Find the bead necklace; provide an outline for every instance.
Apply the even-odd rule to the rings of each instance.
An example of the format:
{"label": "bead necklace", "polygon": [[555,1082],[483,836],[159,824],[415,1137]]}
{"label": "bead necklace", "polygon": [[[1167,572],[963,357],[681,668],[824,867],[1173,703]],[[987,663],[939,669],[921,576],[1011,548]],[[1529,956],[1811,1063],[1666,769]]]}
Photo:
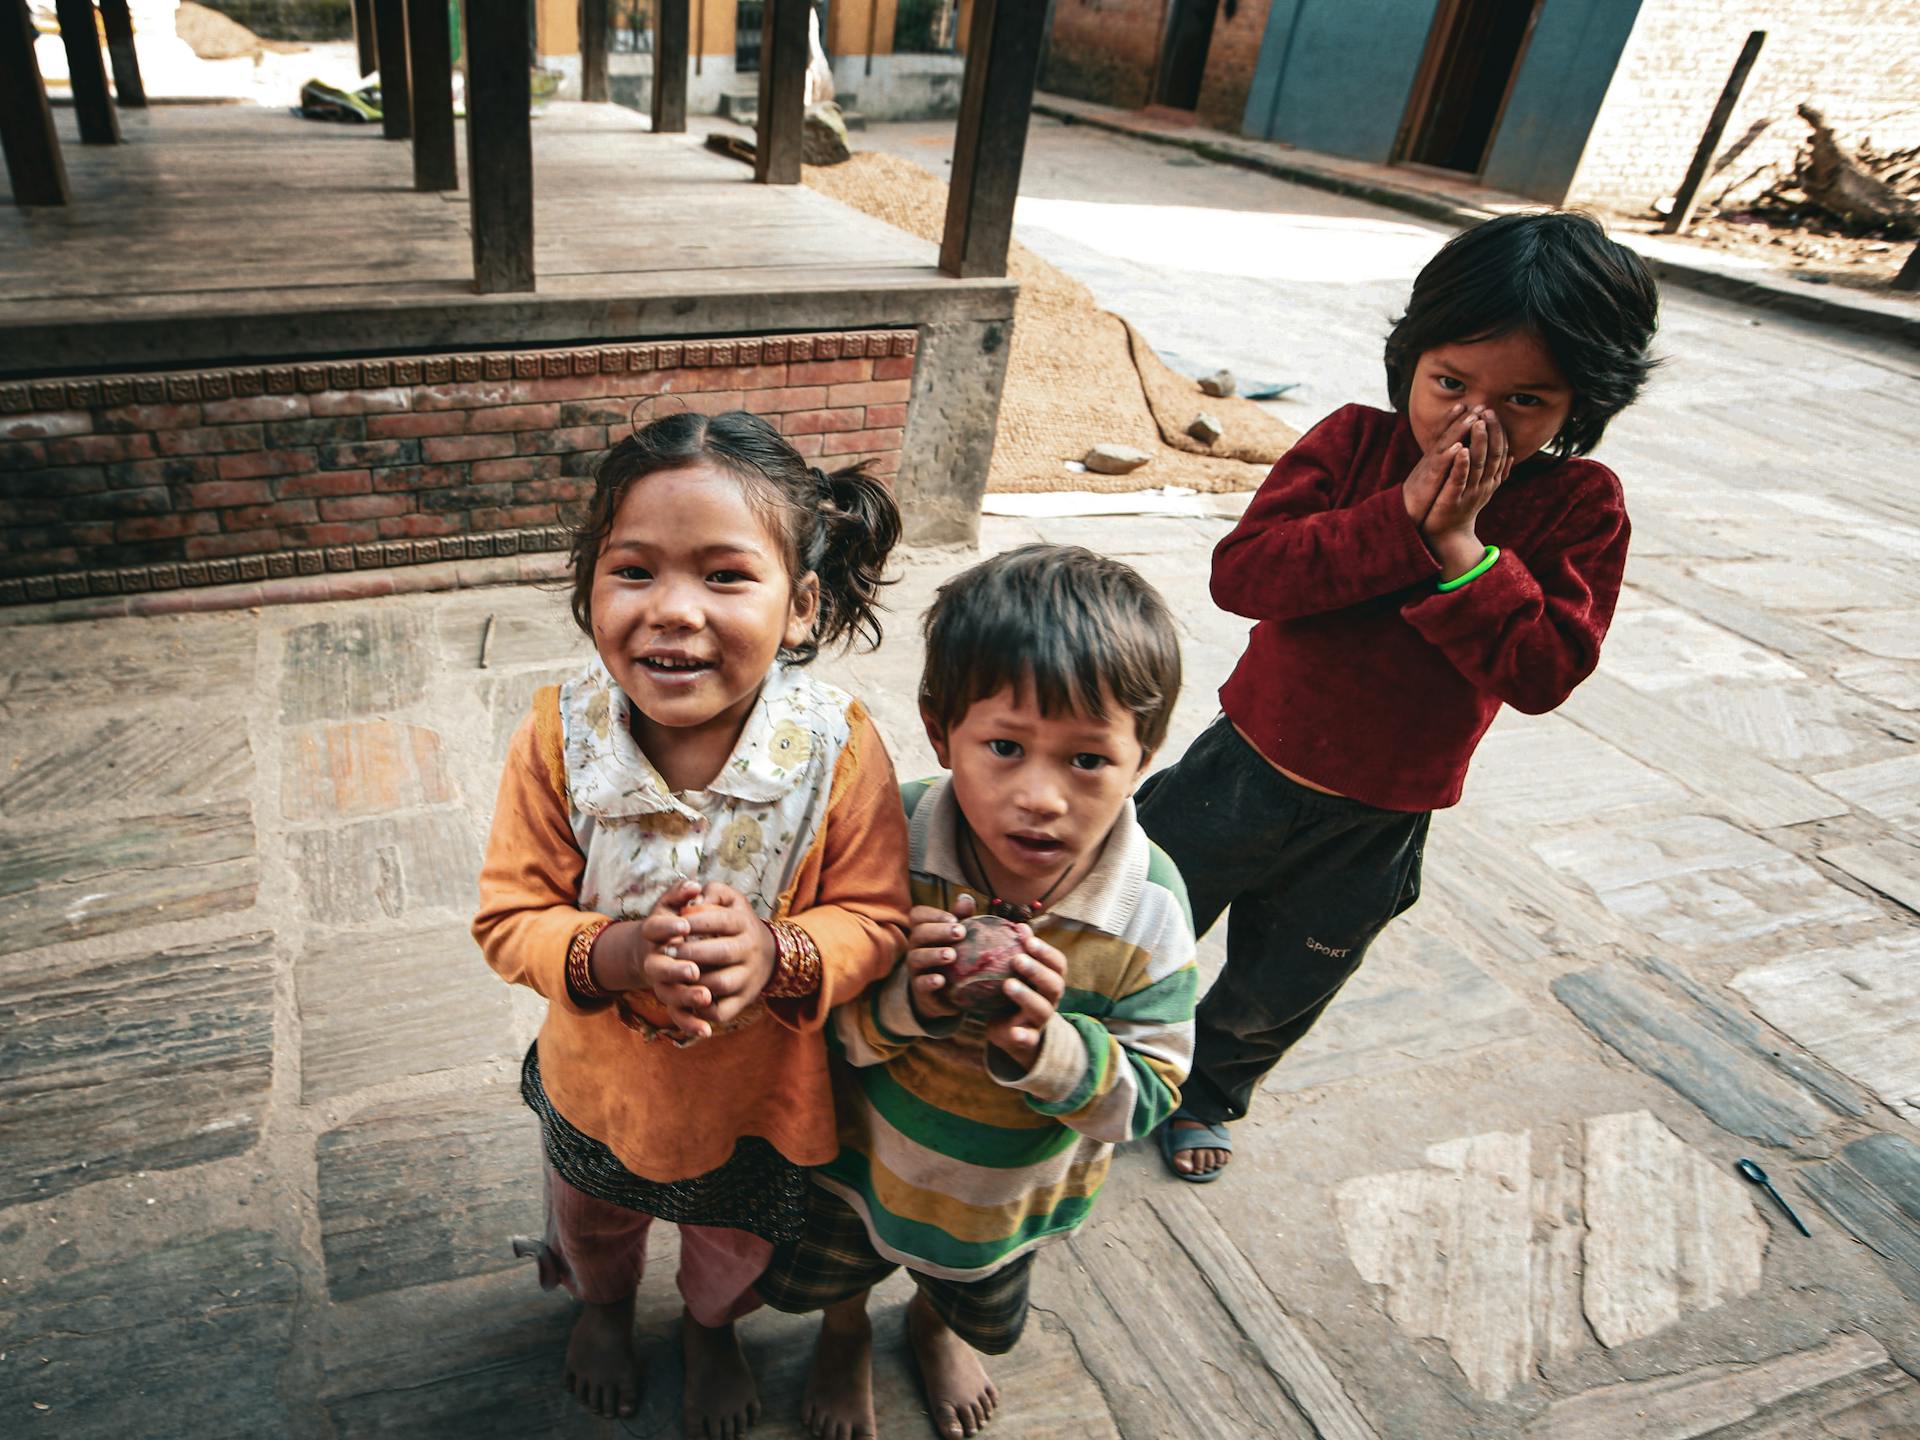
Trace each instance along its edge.
{"label": "bead necklace", "polygon": [[[1068,866],[1036,900],[1025,904],[1008,901],[993,895],[988,904],[988,913],[1017,924],[1028,923],[1043,910],[1054,894],[1073,871],[1074,865],[1071,861]],[[984,864],[979,854],[971,828],[962,817],[960,823],[961,833],[967,854],[969,870],[978,874],[983,891],[991,892],[992,886]]]}

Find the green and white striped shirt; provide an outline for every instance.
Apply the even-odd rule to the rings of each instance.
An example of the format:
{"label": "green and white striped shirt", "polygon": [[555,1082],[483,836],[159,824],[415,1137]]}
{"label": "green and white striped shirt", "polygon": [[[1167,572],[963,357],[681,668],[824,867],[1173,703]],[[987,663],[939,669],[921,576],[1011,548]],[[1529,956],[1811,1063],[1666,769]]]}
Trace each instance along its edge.
{"label": "green and white striped shirt", "polygon": [[[843,1063],[834,1067],[841,1152],[814,1178],[855,1206],[878,1252],[917,1271],[961,1280],[982,1277],[1038,1244],[1069,1234],[1084,1221],[1107,1174],[1113,1144],[1148,1135],[1174,1110],[1192,1059],[1197,979],[1190,908],[1178,872],[1141,830],[1129,799],[1092,871],[1032,922],[1036,934],[1067,957],[1067,988],[1031,1069],[1021,1073],[1007,1054],[986,1045],[984,1022],[972,1016],[923,1024],[913,1011],[903,962],[885,982],[836,1010],[832,1028]],[[972,894],[983,913],[988,899],[959,879],[958,808],[947,779],[902,787],[909,815],[913,903],[952,910],[960,894]]]}

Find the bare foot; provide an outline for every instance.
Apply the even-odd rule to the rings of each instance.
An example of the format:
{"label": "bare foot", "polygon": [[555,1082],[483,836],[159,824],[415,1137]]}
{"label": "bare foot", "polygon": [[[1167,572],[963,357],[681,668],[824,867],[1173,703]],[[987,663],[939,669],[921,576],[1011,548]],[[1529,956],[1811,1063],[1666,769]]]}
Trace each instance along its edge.
{"label": "bare foot", "polygon": [[1177,1132],[1200,1132],[1202,1142],[1186,1149],[1177,1145],[1173,1151],[1173,1164],[1182,1174],[1203,1174],[1226,1167],[1231,1161],[1231,1153],[1205,1142],[1205,1126],[1199,1121],[1177,1118],[1169,1122]]}
{"label": "bare foot", "polygon": [[580,1403],[603,1417],[628,1417],[635,1412],[640,1392],[640,1375],[631,1342],[635,1300],[631,1297],[616,1304],[585,1304],[570,1337],[566,1361],[565,1385]]}
{"label": "bare foot", "polygon": [[802,1419],[808,1431],[821,1440],[875,1440],[877,1429],[873,1392],[872,1359],[872,1328],[866,1312],[866,1292],[830,1307],[824,1313],[803,1400]]}
{"label": "bare foot", "polygon": [[681,1325],[685,1368],[683,1403],[683,1427],[688,1440],[738,1440],[760,1417],[760,1404],[750,1370],[731,1324],[708,1328],[684,1312]]}
{"label": "bare foot", "polygon": [[976,1352],[941,1320],[918,1290],[908,1308],[907,1333],[917,1363],[933,1429],[944,1440],[958,1440],[975,1435],[989,1423],[1000,1399]]}

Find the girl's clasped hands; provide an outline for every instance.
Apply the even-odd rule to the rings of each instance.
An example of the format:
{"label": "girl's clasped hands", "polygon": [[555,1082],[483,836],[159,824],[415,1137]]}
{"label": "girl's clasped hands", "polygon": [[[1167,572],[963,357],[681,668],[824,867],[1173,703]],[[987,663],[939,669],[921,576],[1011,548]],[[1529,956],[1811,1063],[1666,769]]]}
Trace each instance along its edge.
{"label": "girl's clasped hands", "polygon": [[593,953],[594,978],[606,991],[622,993],[651,991],[681,1033],[703,1039],[731,1022],[760,996],[775,969],[776,949],[774,935],[739,891],[717,881],[704,887],[689,879],[670,887],[640,924],[611,927]]}

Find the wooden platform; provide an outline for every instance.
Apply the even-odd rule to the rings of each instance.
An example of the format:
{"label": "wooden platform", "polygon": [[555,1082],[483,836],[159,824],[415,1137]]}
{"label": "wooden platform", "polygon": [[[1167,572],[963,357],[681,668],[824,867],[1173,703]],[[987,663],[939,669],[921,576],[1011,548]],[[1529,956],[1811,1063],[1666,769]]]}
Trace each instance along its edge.
{"label": "wooden platform", "polygon": [[652,136],[638,113],[613,106],[555,102],[534,120],[537,292],[484,298],[473,293],[467,192],[416,194],[407,144],[382,140],[378,127],[325,124],[251,107],[163,107],[124,115],[127,143],[117,147],[80,146],[70,110],[59,115],[74,197],[64,210],[0,208],[0,376],[444,348],[997,318],[1010,314],[1012,286],[1004,280],[955,281],[938,273],[934,247],[798,186],[756,186],[747,167],[704,150],[700,134]]}

